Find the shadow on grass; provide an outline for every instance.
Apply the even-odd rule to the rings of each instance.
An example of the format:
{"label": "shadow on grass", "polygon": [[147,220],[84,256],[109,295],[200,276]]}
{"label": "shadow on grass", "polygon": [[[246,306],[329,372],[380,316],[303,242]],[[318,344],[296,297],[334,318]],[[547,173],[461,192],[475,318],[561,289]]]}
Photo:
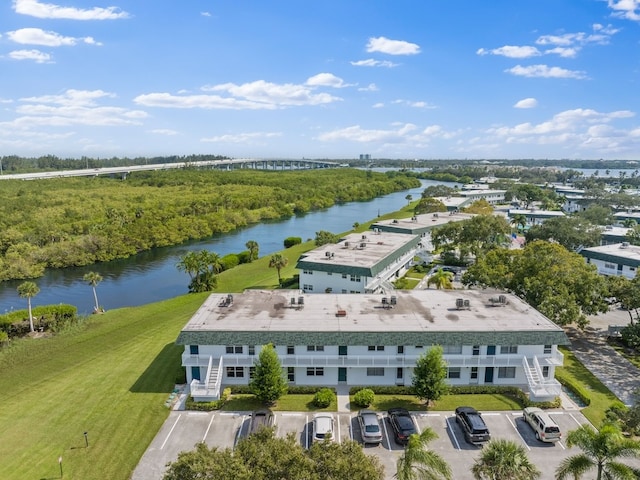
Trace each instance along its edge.
{"label": "shadow on grass", "polygon": [[[406,396],[384,396],[380,395],[375,401],[371,408],[378,411],[385,411],[391,408],[404,408],[411,411],[424,411],[428,410],[427,405],[424,403],[419,401],[416,397]],[[351,403],[355,406],[355,403]]]}
{"label": "shadow on grass", "polygon": [[137,393],[166,393],[171,392],[174,387],[176,378],[180,372],[181,366],[180,356],[184,348],[173,343],[166,344],[158,355],[154,359],[130,388],[130,392]]}

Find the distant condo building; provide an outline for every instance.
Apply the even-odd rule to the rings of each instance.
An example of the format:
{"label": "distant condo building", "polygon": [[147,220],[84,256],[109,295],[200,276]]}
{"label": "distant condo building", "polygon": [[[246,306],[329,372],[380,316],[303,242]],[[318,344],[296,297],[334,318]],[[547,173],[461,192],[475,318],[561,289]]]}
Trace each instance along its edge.
{"label": "distant condo building", "polygon": [[585,258],[587,262],[596,266],[599,274],[613,276],[624,276],[632,280],[637,275],[637,270],[640,266],[640,246],[632,245],[627,242],[623,242],[618,244],[612,244],[580,249],[579,253]]}

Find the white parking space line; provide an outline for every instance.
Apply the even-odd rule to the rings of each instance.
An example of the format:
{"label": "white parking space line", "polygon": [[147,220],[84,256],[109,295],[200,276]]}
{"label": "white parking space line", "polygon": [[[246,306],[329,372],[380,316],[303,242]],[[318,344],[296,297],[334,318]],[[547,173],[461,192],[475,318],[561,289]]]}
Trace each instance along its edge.
{"label": "white parking space line", "polygon": [[348,416],[349,420],[349,434],[350,440],[354,440],[354,434],[351,420],[351,416],[350,415]]}
{"label": "white parking space line", "polygon": [[385,437],[387,440],[387,449],[391,450],[391,439],[389,436],[388,431],[386,427],[386,417],[382,416],[382,423],[383,429],[385,433]]}
{"label": "white parking space line", "polygon": [[456,449],[459,450],[461,450],[460,445],[455,434],[454,430],[451,425],[450,423],[450,419],[448,417],[444,419],[450,432],[453,438],[456,445]]}
{"label": "white parking space line", "polygon": [[208,434],[214,419],[215,415],[216,414],[212,414],[211,419],[205,432],[202,440],[204,443]]}
{"label": "white parking space line", "polygon": [[283,416],[299,417],[303,415],[302,413],[285,413],[287,412],[280,414]]}
{"label": "white parking space line", "polygon": [[163,449],[176,426],[182,415],[183,414],[179,414],[177,418],[169,432],[163,443],[160,448],[161,451]]}
{"label": "white parking space line", "polygon": [[414,419],[416,418],[413,419],[415,425],[419,435],[420,434],[422,433],[419,424],[418,426],[418,422]]}
{"label": "white parking space line", "polygon": [[482,416],[498,416],[502,414],[498,412],[494,412],[484,413],[483,411]]}
{"label": "white parking space line", "polygon": [[422,413],[418,415],[421,417],[440,417],[441,415],[436,413],[432,413],[424,414],[426,413]]}
{"label": "white parking space line", "polygon": [[569,415],[578,425],[579,426],[583,425],[573,416],[574,415],[570,413]]}
{"label": "white parking space line", "polygon": [[243,429],[244,424],[247,417],[246,415],[242,415],[241,420],[240,427],[239,427],[235,437],[234,444],[234,449],[237,444],[240,436]]}
{"label": "white parking space line", "polygon": [[303,429],[303,433],[305,438],[305,449],[309,449],[309,435],[310,433],[308,429],[309,419],[308,415],[306,415],[305,418],[305,425]]}
{"label": "white parking space line", "polygon": [[519,437],[525,446],[529,451],[531,450],[530,446],[529,446],[518,430],[514,422],[507,416],[507,419],[512,426]]}
{"label": "white parking space line", "polygon": [[563,445],[561,441],[556,442],[560,445],[563,450],[566,450],[565,446]]}
{"label": "white parking space line", "polygon": [[341,442],[341,435],[340,426],[339,415],[336,416],[338,417],[336,422],[337,424],[338,435],[337,436],[337,443],[340,444]]}

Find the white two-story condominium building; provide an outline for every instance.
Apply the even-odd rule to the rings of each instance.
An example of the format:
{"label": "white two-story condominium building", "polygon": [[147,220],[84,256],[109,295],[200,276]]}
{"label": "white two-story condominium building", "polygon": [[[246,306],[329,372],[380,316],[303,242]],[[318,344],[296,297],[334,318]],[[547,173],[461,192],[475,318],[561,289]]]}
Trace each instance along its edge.
{"label": "white two-story condominium building", "polygon": [[599,274],[613,276],[624,276],[627,278],[632,279],[636,276],[638,268],[640,267],[640,246],[632,245],[627,242],[622,243],[596,246],[581,249],[579,253],[585,258],[587,262],[596,266]]}
{"label": "white two-story condominium building", "polygon": [[505,385],[522,387],[535,400],[551,399],[560,394],[560,385],[554,378],[555,368],[564,362],[557,346],[569,343],[563,330],[530,306],[513,295],[486,291],[418,290],[396,291],[392,297],[375,294],[307,294],[298,290],[248,290],[239,295],[211,294],[178,335],[177,344],[185,346],[182,358],[192,395],[196,401],[216,399],[224,386],[234,384],[248,385],[254,364],[263,345],[274,344],[283,368],[283,374],[292,385],[352,386],[383,385],[411,385],[416,360],[433,345],[442,345],[448,368],[448,381],[453,385]]}
{"label": "white two-story condominium building", "polygon": [[349,234],[335,244],[327,244],[303,254],[298,261],[296,266],[299,270],[299,284],[303,291],[311,293],[373,293],[393,290],[392,281],[402,276],[413,264],[413,259],[422,248],[420,236],[386,232],[378,230],[355,234]]}

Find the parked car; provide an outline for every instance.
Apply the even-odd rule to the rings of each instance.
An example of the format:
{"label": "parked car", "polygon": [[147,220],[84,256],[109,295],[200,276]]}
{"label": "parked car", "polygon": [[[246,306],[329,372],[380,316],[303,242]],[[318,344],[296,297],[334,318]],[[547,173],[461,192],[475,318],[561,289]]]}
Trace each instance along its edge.
{"label": "parked car", "polygon": [[455,411],[456,421],[461,427],[464,433],[466,441],[472,444],[480,444],[490,440],[490,433],[480,413],[472,407],[464,406],[457,407]]}
{"label": "parked car", "polygon": [[382,433],[376,412],[369,410],[360,410],[357,417],[360,427],[362,440],[364,444],[378,444],[382,442]]}
{"label": "parked car", "polygon": [[418,432],[414,421],[409,411],[403,408],[392,408],[388,410],[389,419],[394,435],[395,442],[401,445],[407,445],[410,434],[411,435]]}
{"label": "parked car", "polygon": [[561,431],[556,422],[552,419],[548,413],[537,407],[528,407],[523,410],[523,418],[531,427],[534,431],[537,439],[544,442],[558,442],[561,438]]}
{"label": "parked car", "polygon": [[252,413],[250,425],[249,430],[250,435],[255,433],[263,427],[272,427],[275,422],[275,417],[272,411],[268,409],[261,409]]}
{"label": "parked car", "polygon": [[334,417],[330,414],[321,413],[315,415],[313,419],[312,428],[312,441],[324,441],[325,439],[332,440],[335,438],[334,433]]}

